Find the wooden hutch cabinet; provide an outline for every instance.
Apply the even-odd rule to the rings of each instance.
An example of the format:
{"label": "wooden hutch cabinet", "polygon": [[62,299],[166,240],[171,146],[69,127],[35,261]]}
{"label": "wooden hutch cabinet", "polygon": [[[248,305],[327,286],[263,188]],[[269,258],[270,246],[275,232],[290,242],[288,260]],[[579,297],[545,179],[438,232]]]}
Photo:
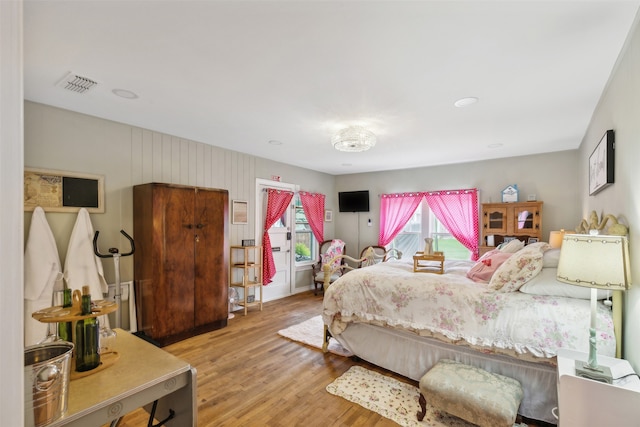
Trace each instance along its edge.
{"label": "wooden hutch cabinet", "polygon": [[200,188],[158,183],[135,185],[133,189],[134,233],[136,249],[134,259],[134,276],[138,329],[164,346],[191,336],[227,326],[228,316],[228,263],[229,259],[228,230],[228,190]]}
{"label": "wooden hutch cabinet", "polygon": [[[515,237],[527,243],[530,238],[542,241],[542,213],[543,201],[532,201],[530,202],[498,203],[488,203],[482,204],[482,211],[481,215],[482,227],[482,237],[480,247],[480,256],[492,249],[504,241],[506,237]],[[488,236],[493,236],[494,246],[488,246]]]}

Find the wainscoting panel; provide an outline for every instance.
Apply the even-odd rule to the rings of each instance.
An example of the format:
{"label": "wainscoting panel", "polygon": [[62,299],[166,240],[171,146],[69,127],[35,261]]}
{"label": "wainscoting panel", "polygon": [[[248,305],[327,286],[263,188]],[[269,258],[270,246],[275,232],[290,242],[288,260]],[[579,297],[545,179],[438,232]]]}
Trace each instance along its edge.
{"label": "wainscoting panel", "polygon": [[255,187],[256,158],[253,156],[189,140],[139,128],[132,128],[131,139],[131,186],[148,182],[160,182],[184,185],[228,189],[230,204],[232,200],[244,200],[249,202],[249,225],[232,225],[229,220],[230,242],[237,245],[244,239],[255,237],[253,220],[255,213],[255,206],[253,206]]}

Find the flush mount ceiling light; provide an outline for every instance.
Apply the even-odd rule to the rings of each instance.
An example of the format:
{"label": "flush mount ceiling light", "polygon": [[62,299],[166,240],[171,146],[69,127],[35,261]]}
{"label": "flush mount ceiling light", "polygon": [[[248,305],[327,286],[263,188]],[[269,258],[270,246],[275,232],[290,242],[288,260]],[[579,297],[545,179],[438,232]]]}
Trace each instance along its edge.
{"label": "flush mount ceiling light", "polygon": [[360,152],[368,150],[376,145],[376,136],[371,132],[360,126],[352,126],[341,130],[332,137],[331,142],[334,148],[340,151],[347,152]]}
{"label": "flush mount ceiling light", "polygon": [[127,99],[137,99],[138,97],[139,96],[135,93],[131,91],[124,89],[113,89],[112,92],[113,93],[118,96]]}
{"label": "flush mount ceiling light", "polygon": [[460,108],[472,105],[478,102],[479,99],[476,97],[465,97],[467,98],[462,98],[456,101],[454,104],[456,107]]}

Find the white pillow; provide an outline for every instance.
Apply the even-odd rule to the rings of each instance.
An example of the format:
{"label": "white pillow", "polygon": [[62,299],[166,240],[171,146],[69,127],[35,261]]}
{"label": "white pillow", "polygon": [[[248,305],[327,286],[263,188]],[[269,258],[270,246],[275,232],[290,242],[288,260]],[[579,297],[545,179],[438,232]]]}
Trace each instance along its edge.
{"label": "white pillow", "polygon": [[[567,283],[561,282],[557,280],[557,268],[543,268],[540,273],[521,286],[519,290],[524,293],[533,295],[546,296],[553,296],[566,297],[580,299],[590,299],[591,292],[590,288],[573,285]],[[605,299],[610,296],[610,292],[605,290],[598,290],[598,299]]]}
{"label": "white pillow", "polygon": [[510,241],[506,243],[501,244],[498,249],[501,251],[505,252],[514,253],[518,251],[524,247],[524,242],[517,239]]}
{"label": "white pillow", "polygon": [[543,259],[543,268],[557,268],[560,255],[560,248],[554,248],[548,250],[544,252]]}

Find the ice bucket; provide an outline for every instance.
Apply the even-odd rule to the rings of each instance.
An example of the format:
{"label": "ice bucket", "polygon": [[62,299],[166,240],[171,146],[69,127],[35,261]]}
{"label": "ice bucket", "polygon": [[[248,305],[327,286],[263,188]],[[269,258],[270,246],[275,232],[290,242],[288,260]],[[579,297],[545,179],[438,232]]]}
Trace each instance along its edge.
{"label": "ice bucket", "polygon": [[73,344],[65,341],[58,341],[54,342],[36,345],[25,348],[24,356],[25,400],[25,426],[32,427],[38,427],[46,425],[62,416],[67,408],[69,382],[70,378],[70,369]]}

